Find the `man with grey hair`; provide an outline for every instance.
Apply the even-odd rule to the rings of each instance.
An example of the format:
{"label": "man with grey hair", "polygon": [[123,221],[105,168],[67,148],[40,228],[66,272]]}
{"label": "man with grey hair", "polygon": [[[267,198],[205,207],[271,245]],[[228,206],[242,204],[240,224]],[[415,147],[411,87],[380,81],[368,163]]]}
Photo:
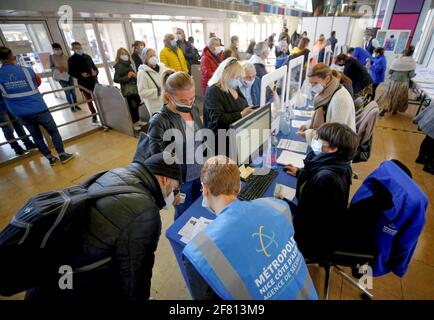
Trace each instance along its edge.
{"label": "man with grey hair", "polygon": [[201,79],[202,94],[205,95],[206,90],[208,82],[211,78],[218,66],[223,60],[222,49],[220,45],[220,39],[216,37],[211,37],[208,41],[208,45],[204,48],[200,63]]}
{"label": "man with grey hair", "polygon": [[253,55],[249,61],[251,63],[254,65],[257,73],[257,76],[261,79],[267,73],[265,65],[265,61],[268,57],[270,49],[269,48],[266,42],[261,41],[256,44],[253,50]]}
{"label": "man with grey hair", "polygon": [[248,61],[243,64],[244,73],[244,77],[239,80],[239,88],[242,93],[247,101],[249,106],[260,106],[260,93],[261,79],[256,76],[257,73],[254,65]]}
{"label": "man with grey hair", "polygon": [[164,38],[164,42],[165,48],[162,49],[160,53],[160,61],[167,67],[176,71],[189,72],[187,62],[183,53],[181,49],[177,45],[177,41],[174,34],[166,34]]}

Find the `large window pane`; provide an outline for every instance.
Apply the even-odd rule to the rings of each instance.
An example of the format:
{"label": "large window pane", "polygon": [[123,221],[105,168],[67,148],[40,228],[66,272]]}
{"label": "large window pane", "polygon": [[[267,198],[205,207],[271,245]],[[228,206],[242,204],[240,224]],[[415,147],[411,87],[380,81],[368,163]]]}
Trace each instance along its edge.
{"label": "large window pane", "polygon": [[205,47],[204,36],[204,32],[203,23],[192,23],[191,25],[192,31],[192,35],[195,41],[195,47],[199,50],[203,50],[201,49]]}
{"label": "large window pane", "polygon": [[254,23],[248,23],[247,28],[247,43],[245,43],[247,49],[248,44],[249,44],[251,39],[255,39],[255,27]]}
{"label": "large window pane", "polygon": [[98,24],[98,29],[101,39],[105,55],[108,62],[111,62],[115,60],[117,50],[122,47],[128,50],[129,49],[127,43],[124,32],[123,27],[121,23],[105,23],[101,24]]}
{"label": "large window pane", "polygon": [[266,40],[268,36],[267,31],[267,24],[263,23],[261,25],[261,36],[259,40],[256,41],[264,41]]}
{"label": "large window pane", "polygon": [[158,50],[158,54],[164,47],[164,36],[169,33],[171,33],[175,34],[176,32],[176,28],[182,28],[186,34],[187,38],[189,35],[187,34],[188,30],[187,27],[187,23],[184,21],[153,21],[153,23],[157,44]]}
{"label": "large window pane", "polygon": [[255,23],[255,33],[254,38],[256,42],[262,41],[261,40],[261,24],[259,23]]}
{"label": "large window pane", "polygon": [[76,22],[72,24],[72,29],[68,29],[68,25],[62,25],[64,34],[66,39],[69,44],[75,41],[80,42],[85,53],[89,54],[92,57],[95,64],[102,63],[102,59],[100,51],[97,42],[94,30],[92,24],[84,23],[84,24]]}
{"label": "large window pane", "polygon": [[17,58],[18,63],[25,66],[32,67],[36,73],[40,73],[46,71],[50,71],[48,67],[48,59],[51,52],[51,42],[47,30],[43,24],[0,24],[0,28],[7,42],[7,46],[11,48]]}
{"label": "large window pane", "polygon": [[151,48],[156,49],[156,40],[154,37],[152,26],[152,23],[139,23],[133,22],[132,24],[135,40],[139,40],[145,42],[146,46],[147,47]]}

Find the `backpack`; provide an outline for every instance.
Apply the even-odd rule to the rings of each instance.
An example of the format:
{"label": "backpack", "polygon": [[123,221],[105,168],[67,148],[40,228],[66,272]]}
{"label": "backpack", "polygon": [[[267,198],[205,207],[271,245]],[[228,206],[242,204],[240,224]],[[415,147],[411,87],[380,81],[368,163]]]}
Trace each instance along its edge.
{"label": "backpack", "polygon": [[[55,274],[59,275],[59,266],[64,265],[70,251],[80,243],[80,229],[85,224],[92,205],[97,199],[113,195],[131,193],[144,193],[144,191],[136,187],[126,186],[107,187],[97,192],[89,192],[87,188],[107,171],[96,174],[82,184],[60,190],[56,190],[36,195],[30,198],[0,233],[0,295],[9,296],[39,286]],[[106,258],[78,268],[74,272],[90,271],[110,261],[112,257]]]}

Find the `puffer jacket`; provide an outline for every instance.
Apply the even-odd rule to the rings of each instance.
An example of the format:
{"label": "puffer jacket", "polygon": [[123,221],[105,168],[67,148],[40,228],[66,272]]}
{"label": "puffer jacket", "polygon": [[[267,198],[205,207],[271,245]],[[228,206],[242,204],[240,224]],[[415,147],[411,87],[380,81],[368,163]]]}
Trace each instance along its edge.
{"label": "puffer jacket", "polygon": [[160,56],[160,61],[167,67],[174,70],[175,71],[182,71],[188,73],[189,71],[188,67],[187,62],[181,49],[177,47],[176,52],[170,48],[166,48],[161,49]]}
{"label": "puffer jacket", "polygon": [[119,83],[121,86],[121,91],[123,96],[126,97],[128,92],[130,92],[133,90],[126,88],[129,87],[133,87],[137,85],[137,81],[136,77],[133,77],[129,78],[128,75],[129,72],[136,72],[136,71],[131,63],[132,62],[128,62],[121,60],[119,62],[114,65],[115,72],[114,75],[113,80],[115,83]]}
{"label": "puffer jacket", "polygon": [[141,164],[149,155],[146,148],[139,146],[132,164],[124,168],[113,169],[104,174],[94,183],[89,188],[94,191],[113,186],[133,186],[143,190],[144,194],[134,193],[105,197],[97,200],[91,209],[87,223],[83,228],[80,235],[81,241],[71,259],[71,265],[84,266],[111,256],[111,261],[92,271],[74,274],[74,290],[59,290],[57,280],[50,285],[35,289],[28,293],[27,299],[110,300],[147,300],[150,295],[150,289],[155,253],[161,232],[161,220],[159,211],[165,204],[164,198],[157,180],[147,168]]}
{"label": "puffer jacket", "polygon": [[[182,175],[183,181],[186,181],[187,166],[186,161],[186,126],[185,122],[179,114],[172,112],[165,104],[158,113],[154,114],[149,123],[148,133],[150,140],[149,147],[149,151],[151,155],[158,153],[163,152],[168,145],[174,143],[181,143],[182,145],[177,145],[178,148],[182,148],[184,150],[181,168],[182,168]],[[169,141],[164,141],[163,137],[166,131],[171,129],[176,129],[181,132],[183,139],[179,141],[173,138]],[[200,129],[204,128],[197,105],[194,105],[191,111],[192,117],[196,127]]]}
{"label": "puffer jacket", "polygon": [[222,52],[216,57],[211,51],[208,47],[205,47],[203,51],[203,52],[200,63],[201,67],[200,66],[201,76],[201,82],[202,94],[205,95],[208,84],[208,82],[211,78],[218,67],[218,66],[223,60]]}
{"label": "puffer jacket", "polygon": [[159,70],[158,72],[147,65],[143,64],[138,68],[137,78],[137,82],[138,92],[141,99],[144,103],[148,110],[150,115],[152,115],[160,110],[163,104],[163,98],[164,92],[162,84],[162,74],[166,69],[164,65],[159,63]]}

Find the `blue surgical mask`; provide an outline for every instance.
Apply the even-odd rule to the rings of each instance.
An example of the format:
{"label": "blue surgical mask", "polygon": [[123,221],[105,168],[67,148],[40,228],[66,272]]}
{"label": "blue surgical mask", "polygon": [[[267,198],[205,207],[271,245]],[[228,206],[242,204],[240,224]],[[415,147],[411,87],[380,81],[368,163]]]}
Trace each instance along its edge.
{"label": "blue surgical mask", "polygon": [[75,53],[79,55],[82,55],[83,54],[83,50],[81,48],[80,50],[76,50]]}
{"label": "blue surgical mask", "polygon": [[176,47],[177,45],[177,41],[178,40],[175,39],[171,40],[170,44],[172,47]]}
{"label": "blue surgical mask", "polygon": [[232,79],[230,80],[228,80],[227,83],[228,88],[230,88],[234,89],[238,87],[238,80]]}
{"label": "blue surgical mask", "polygon": [[210,212],[215,215],[217,215],[215,211],[209,207],[207,203],[206,202],[205,197],[206,196],[202,195],[203,199],[202,200],[202,207],[206,209]]}
{"label": "blue surgical mask", "polygon": [[313,139],[311,145],[311,147],[312,149],[316,156],[317,155],[318,155],[322,153],[322,143],[317,139]]}

